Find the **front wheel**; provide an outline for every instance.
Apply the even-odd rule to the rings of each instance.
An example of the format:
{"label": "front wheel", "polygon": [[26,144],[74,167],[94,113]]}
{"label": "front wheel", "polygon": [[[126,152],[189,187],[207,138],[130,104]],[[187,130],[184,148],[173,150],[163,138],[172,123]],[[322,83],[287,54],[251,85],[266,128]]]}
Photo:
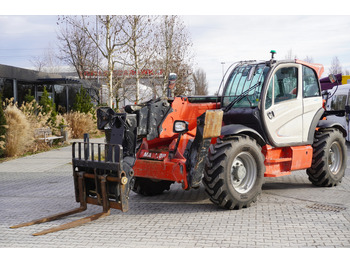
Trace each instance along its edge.
{"label": "front wheel", "polygon": [[313,146],[313,156],[312,165],[307,171],[310,180],[314,185],[319,186],[329,187],[338,185],[341,181],[345,173],[347,161],[347,149],[345,143],[345,139],[340,131],[336,129],[331,130],[325,130],[316,132],[315,136],[315,140]]}
{"label": "front wheel", "polygon": [[228,209],[239,209],[250,206],[257,198],[261,191],[265,171],[264,158],[260,147],[255,140],[248,136],[234,136],[232,139],[224,141],[218,140],[217,144],[210,146],[209,153],[204,174],[203,183],[209,196],[211,201],[221,207]]}

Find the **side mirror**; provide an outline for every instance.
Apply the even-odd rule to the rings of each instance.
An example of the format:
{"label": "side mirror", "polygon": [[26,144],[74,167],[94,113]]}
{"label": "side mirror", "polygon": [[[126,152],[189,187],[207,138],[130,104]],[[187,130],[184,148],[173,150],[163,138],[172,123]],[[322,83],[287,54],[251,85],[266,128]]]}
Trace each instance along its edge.
{"label": "side mirror", "polygon": [[176,80],[177,80],[177,74],[173,73],[170,73],[168,77],[169,82],[168,84],[167,93],[167,97],[170,98],[172,97],[172,91],[170,90],[174,89]]}
{"label": "side mirror", "polygon": [[168,79],[169,79],[169,83],[168,87],[169,89],[173,89],[175,87],[175,83],[177,79],[177,74],[173,73],[170,73]]}
{"label": "side mirror", "polygon": [[179,120],[175,120],[173,128],[173,132],[175,133],[179,133],[182,134],[188,132],[188,122]]}
{"label": "side mirror", "polygon": [[330,74],[328,77],[331,82],[331,83],[335,83],[337,80],[334,74]]}

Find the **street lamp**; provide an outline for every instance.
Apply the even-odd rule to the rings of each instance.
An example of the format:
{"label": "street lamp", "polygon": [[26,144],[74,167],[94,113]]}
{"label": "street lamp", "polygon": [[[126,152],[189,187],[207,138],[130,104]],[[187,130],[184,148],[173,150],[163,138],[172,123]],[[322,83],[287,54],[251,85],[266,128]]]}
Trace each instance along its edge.
{"label": "street lamp", "polygon": [[222,74],[224,78],[224,68],[225,62],[221,62],[222,66]]}

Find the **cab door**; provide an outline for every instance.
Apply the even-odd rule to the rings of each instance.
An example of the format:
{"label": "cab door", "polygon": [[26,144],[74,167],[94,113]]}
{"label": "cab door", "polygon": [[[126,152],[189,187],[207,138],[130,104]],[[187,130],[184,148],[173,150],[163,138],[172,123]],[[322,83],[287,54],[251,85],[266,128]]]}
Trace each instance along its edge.
{"label": "cab door", "polygon": [[315,71],[308,67],[302,65],[302,85],[303,93],[302,91],[303,99],[303,142],[307,144],[309,132],[309,130],[316,127],[313,124],[314,121],[319,121],[322,113],[323,113],[323,102],[321,94],[320,86],[319,85],[318,78]]}
{"label": "cab door", "polygon": [[287,63],[276,66],[269,80],[268,87],[262,112],[263,112],[263,119],[267,135],[272,145],[277,147],[301,144],[303,141],[303,102],[302,98],[301,65],[291,63]]}

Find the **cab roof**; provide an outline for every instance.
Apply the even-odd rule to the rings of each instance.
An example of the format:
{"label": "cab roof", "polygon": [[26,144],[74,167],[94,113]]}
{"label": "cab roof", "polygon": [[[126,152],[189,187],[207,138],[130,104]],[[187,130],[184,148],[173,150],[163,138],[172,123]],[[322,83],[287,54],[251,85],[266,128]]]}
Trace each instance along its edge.
{"label": "cab roof", "polygon": [[241,64],[259,64],[266,63],[268,64],[272,62],[272,64],[289,63],[294,63],[301,64],[308,67],[312,68],[317,74],[318,78],[322,78],[321,77],[324,71],[324,67],[322,64],[312,63],[307,62],[297,59],[290,60],[292,59],[288,60],[278,60],[260,61],[253,60],[245,61],[241,61]]}
{"label": "cab roof", "polygon": [[322,64],[310,63],[306,62],[301,60],[295,59],[295,63],[301,64],[309,67],[313,69],[314,69],[318,76],[319,79],[322,75],[324,71],[324,66]]}

